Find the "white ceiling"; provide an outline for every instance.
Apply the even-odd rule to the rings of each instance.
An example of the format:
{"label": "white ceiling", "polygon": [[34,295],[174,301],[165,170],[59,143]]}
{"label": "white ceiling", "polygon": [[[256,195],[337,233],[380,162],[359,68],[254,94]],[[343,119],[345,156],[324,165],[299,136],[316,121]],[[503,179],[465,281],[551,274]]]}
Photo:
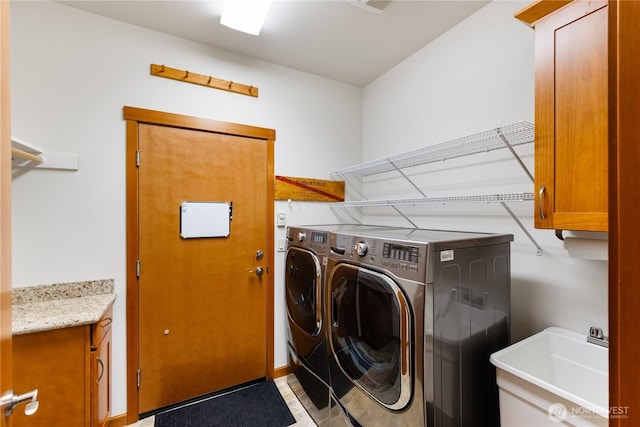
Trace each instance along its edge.
{"label": "white ceiling", "polygon": [[275,0],[260,35],[254,36],[235,31],[219,24],[223,1],[179,1],[153,0],[133,1],[101,0],[79,1],[59,1],[69,6],[135,25],[252,57],[335,80],[363,87],[488,3],[480,0],[465,1],[461,0],[394,0],[379,14],[341,0]]}

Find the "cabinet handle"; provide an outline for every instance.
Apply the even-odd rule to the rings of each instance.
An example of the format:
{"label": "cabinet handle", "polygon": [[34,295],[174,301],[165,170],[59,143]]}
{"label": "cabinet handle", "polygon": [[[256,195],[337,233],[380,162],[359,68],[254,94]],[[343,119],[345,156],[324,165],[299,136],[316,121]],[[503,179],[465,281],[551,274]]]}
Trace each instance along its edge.
{"label": "cabinet handle", "polygon": [[100,373],[96,381],[96,384],[98,384],[102,378],[105,370],[104,363],[100,358],[101,357],[96,357],[96,359],[101,368]]}
{"label": "cabinet handle", "polygon": [[29,392],[19,395],[15,395],[12,390],[10,390],[0,397],[0,408],[4,408],[4,413],[5,417],[11,417],[16,406],[23,403],[27,403],[25,410],[25,415],[30,416],[34,414],[39,409],[38,392],[38,388]]}
{"label": "cabinet handle", "polygon": [[545,191],[545,187],[543,184],[540,188],[539,193],[539,215],[541,220],[545,220],[547,218],[546,217],[543,210],[543,195]]}

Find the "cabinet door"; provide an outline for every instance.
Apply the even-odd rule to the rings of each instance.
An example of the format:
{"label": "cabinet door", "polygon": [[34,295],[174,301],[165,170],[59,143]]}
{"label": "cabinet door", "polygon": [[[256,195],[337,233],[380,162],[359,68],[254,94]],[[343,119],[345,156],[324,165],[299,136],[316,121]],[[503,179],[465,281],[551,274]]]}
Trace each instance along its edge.
{"label": "cabinet door", "polygon": [[589,2],[576,1],[537,22],[535,26],[536,55],[535,178],[538,195],[535,205],[535,227],[540,228],[550,228],[576,230],[607,230],[608,218],[608,139],[607,112],[608,106],[607,3],[599,1]]}
{"label": "cabinet door", "polygon": [[86,392],[87,378],[90,363],[89,326],[73,327],[14,336],[13,351],[14,385],[16,390],[39,390],[39,409],[30,417],[24,414],[24,405],[16,407],[12,420],[14,427],[64,427],[89,425],[89,397]]}
{"label": "cabinet door", "polygon": [[96,349],[92,351],[91,357],[92,361],[91,374],[91,427],[102,427],[107,425],[110,413],[111,404],[110,399],[111,392],[110,388],[111,366],[111,330],[109,329]]}

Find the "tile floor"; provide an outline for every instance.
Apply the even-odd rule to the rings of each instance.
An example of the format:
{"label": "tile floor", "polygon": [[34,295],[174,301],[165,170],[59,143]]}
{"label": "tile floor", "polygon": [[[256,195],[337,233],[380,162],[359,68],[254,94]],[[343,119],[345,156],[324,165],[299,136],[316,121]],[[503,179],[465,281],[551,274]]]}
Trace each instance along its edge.
{"label": "tile floor", "polygon": [[[305,427],[315,427],[316,425],[313,421],[288,385],[287,382],[286,377],[281,377],[274,380],[278,388],[296,421],[296,423],[292,426]],[[130,427],[153,427],[155,420],[153,416],[137,421],[137,423],[130,425]]]}

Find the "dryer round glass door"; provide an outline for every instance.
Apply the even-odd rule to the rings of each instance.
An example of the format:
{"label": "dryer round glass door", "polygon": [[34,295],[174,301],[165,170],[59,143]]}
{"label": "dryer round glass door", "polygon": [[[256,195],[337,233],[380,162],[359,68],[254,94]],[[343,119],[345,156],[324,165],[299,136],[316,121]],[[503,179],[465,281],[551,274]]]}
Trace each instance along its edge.
{"label": "dryer round glass door", "polygon": [[287,270],[285,274],[285,289],[288,314],[292,321],[302,330],[310,336],[315,337],[320,333],[322,326],[322,273],[320,263],[316,255],[306,250],[293,247],[288,250],[286,262]]}
{"label": "dryer round glass door", "polygon": [[369,269],[348,264],[336,264],[330,275],[331,299],[331,346],[336,361],[342,372],[358,387],[383,406],[392,410],[402,410],[411,400],[412,371],[411,360],[412,347],[411,343],[412,323],[409,305],[403,292],[392,278]]}

